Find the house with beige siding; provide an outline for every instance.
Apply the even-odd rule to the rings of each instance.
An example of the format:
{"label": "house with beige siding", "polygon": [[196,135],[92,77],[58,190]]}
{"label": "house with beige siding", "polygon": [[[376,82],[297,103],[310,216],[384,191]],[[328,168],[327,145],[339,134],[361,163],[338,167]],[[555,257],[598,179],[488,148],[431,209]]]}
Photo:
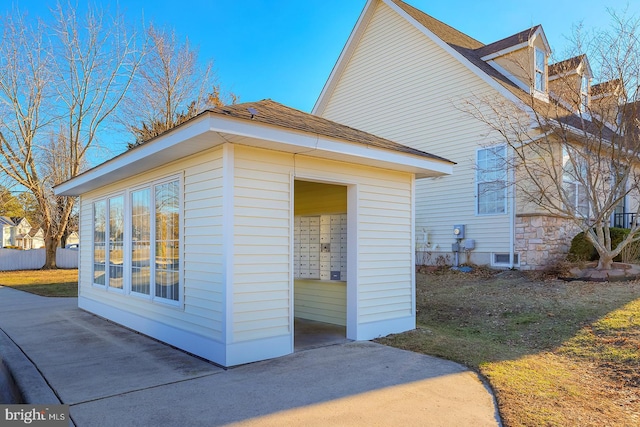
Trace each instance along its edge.
{"label": "house with beige siding", "polygon": [[293,353],[295,317],[344,326],[346,339],[364,340],[415,328],[414,219],[416,178],[435,177],[452,173],[452,161],[266,100],[259,102],[217,107],[54,188],[58,195],[79,196],[79,307],[224,366],[232,366]]}
{"label": "house with beige siding", "polygon": [[[508,167],[513,154],[503,138],[485,119],[499,120],[499,110],[524,117],[523,130],[530,141],[552,137],[536,123],[535,118],[553,109],[556,116],[552,128],[571,131],[595,123],[584,108],[617,104],[615,81],[592,86],[592,71],[585,55],[554,64],[549,63],[551,50],[542,27],[538,25],[490,44],[484,44],[400,0],[368,0],[313,109],[313,114],[370,132],[417,149],[436,153],[456,162],[453,174],[416,180],[416,256],[418,264],[467,262],[500,267],[531,269],[541,268],[563,257],[577,231],[570,221],[540,209],[533,198],[516,189],[516,168]],[[576,195],[571,208],[578,215],[587,207],[580,184],[565,172],[562,189]],[[616,120],[603,112],[598,124]],[[626,199],[627,207],[621,206],[622,212],[638,202]]]}

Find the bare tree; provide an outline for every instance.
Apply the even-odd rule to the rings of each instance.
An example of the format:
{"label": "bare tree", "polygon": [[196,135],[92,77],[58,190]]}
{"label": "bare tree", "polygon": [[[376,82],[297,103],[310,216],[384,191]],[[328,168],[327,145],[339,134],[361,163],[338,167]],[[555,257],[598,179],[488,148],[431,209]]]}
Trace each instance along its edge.
{"label": "bare tree", "polygon": [[30,21],[18,11],[5,16],[0,23],[2,27],[2,39],[0,43],[0,170],[34,195],[41,213],[46,245],[46,262],[44,268],[56,268],[56,250],[65,234],[76,199],[53,196],[52,187],[79,174],[83,169],[87,152],[96,143],[97,133],[123,99],[141,59],[136,43],[136,35],[127,33],[122,17],[109,17],[90,8],[86,16],[79,17],[71,5],[59,5],[52,11],[53,19],[51,24]]}
{"label": "bare tree", "polygon": [[231,94],[225,96],[221,93],[219,84],[217,84],[212,61],[202,64],[198,60],[198,50],[191,45],[188,39],[181,44],[174,31],[165,30],[150,26],[147,31],[148,49],[143,63],[133,83],[132,89],[123,104],[120,120],[135,137],[137,141],[129,147],[139,144],[166,131],[193,117],[206,108],[223,105],[226,98],[235,103],[235,96]]}
{"label": "bare tree", "polygon": [[[640,60],[639,21],[613,15],[613,25],[608,29],[586,35],[581,31],[576,32],[572,57],[548,66],[548,102],[536,95],[533,90],[528,98],[524,96],[516,103],[493,96],[477,96],[467,100],[462,108],[489,127],[488,137],[491,142],[506,144],[508,153],[504,158],[505,165],[514,172],[512,181],[520,211],[539,212],[562,218],[584,233],[601,257],[597,269],[611,269],[614,258],[629,244],[640,240],[640,164],[639,113],[637,99],[640,82]],[[620,244],[613,248],[610,229],[614,215],[617,223],[629,229],[629,233]],[[534,87],[535,71],[531,63],[526,61],[511,65],[513,70],[520,66],[521,74],[530,76],[529,86]],[[598,80],[600,84],[588,84]]]}

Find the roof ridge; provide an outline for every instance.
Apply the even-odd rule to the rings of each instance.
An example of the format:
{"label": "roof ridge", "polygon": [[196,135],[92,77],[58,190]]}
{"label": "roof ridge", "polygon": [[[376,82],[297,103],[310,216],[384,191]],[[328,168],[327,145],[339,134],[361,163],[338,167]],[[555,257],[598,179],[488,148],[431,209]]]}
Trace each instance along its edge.
{"label": "roof ridge", "polygon": [[475,51],[482,57],[508,48],[514,46],[527,40],[540,28],[542,28],[541,23],[533,26],[508,36],[495,41],[477,49]]}
{"label": "roof ridge", "polygon": [[390,0],[393,2],[419,22],[426,28],[435,33],[440,38],[447,43],[451,43],[450,41],[446,40],[441,31],[437,31],[433,26],[421,21],[420,17],[435,21],[438,25],[442,25],[447,29],[466,39],[474,44],[479,45],[475,47],[464,46],[460,46],[471,49],[477,49],[486,45],[484,43],[457,29],[446,23],[407,3],[402,0]]}

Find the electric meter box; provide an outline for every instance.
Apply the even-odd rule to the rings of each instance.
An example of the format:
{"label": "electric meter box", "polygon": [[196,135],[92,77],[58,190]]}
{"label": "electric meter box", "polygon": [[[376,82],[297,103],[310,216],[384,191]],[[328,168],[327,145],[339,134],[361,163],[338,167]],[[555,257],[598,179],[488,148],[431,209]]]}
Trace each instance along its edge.
{"label": "electric meter box", "polygon": [[454,237],[458,239],[464,239],[465,237],[465,225],[454,225],[453,230]]}

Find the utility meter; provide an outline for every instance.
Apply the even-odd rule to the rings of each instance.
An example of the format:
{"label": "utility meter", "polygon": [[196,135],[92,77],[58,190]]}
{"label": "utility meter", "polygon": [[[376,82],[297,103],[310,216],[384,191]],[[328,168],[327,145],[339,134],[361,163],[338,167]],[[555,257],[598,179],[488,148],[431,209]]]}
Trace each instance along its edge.
{"label": "utility meter", "polygon": [[453,232],[455,238],[460,239],[464,239],[465,237],[465,225],[454,225]]}

